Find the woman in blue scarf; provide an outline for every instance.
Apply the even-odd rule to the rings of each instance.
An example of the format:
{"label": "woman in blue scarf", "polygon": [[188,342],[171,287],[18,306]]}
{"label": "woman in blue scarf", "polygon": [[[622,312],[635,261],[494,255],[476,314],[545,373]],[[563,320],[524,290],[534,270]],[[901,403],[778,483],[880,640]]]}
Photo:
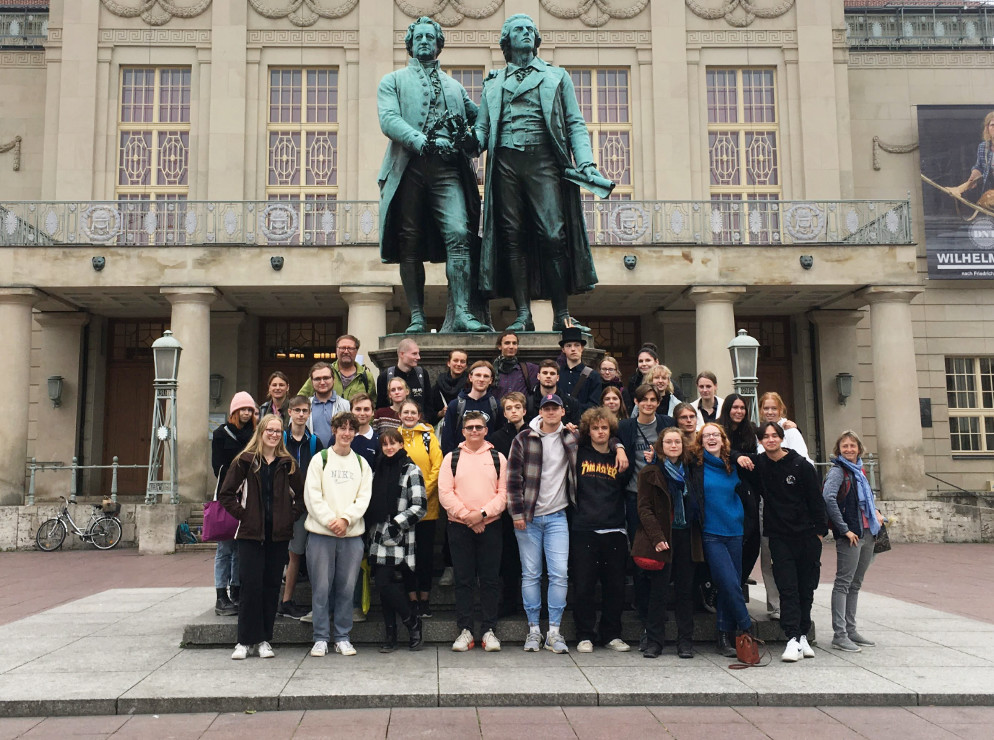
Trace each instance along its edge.
{"label": "woman in blue scarf", "polygon": [[823,496],[836,543],[837,557],[837,572],[831,600],[834,636],[833,648],[849,652],[860,652],[862,646],[874,646],[874,642],[864,637],[857,631],[855,618],[859,592],[865,573],[873,559],[874,539],[884,519],[875,506],[874,495],[862,468],[863,445],[857,433],[848,429],[842,433],[835,444],[833,464],[823,486]]}
{"label": "woman in blue scarf", "polygon": [[639,474],[637,501],[639,524],[632,545],[632,558],[649,575],[649,598],[646,625],[646,646],[643,652],[644,658],[656,658],[663,650],[666,619],[666,600],[671,575],[675,589],[675,612],[677,627],[677,651],[679,658],[693,658],[693,591],[694,563],[703,561],[699,526],[695,524],[694,507],[687,495],[685,459],[686,455],[682,432],[674,426],[661,430],[654,446],[656,456],[655,463],[646,466]]}

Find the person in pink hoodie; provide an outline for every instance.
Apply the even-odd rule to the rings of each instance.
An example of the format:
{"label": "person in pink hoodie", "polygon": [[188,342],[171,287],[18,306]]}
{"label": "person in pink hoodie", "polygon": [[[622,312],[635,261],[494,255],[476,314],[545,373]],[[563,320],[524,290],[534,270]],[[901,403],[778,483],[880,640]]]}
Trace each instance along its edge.
{"label": "person in pink hoodie", "polygon": [[474,647],[473,588],[475,579],[479,578],[483,649],[489,652],[500,651],[501,645],[494,632],[498,618],[499,574],[502,547],[501,514],[506,507],[507,459],[485,440],[488,419],[479,411],[468,411],[462,418],[463,442],[443,459],[438,480],[439,502],[448,514],[447,532],[453,561],[457,625],[460,632],[452,647],[452,651],[465,652]]}

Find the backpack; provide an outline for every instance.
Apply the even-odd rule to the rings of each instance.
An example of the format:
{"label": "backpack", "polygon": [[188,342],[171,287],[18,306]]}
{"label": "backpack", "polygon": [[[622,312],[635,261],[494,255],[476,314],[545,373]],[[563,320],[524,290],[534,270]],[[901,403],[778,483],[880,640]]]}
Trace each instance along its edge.
{"label": "backpack", "polygon": [[[419,384],[423,391],[426,387],[425,378],[425,372],[421,366],[415,366],[414,369]],[[386,379],[387,385],[395,377],[397,366],[389,366],[386,371]]]}
{"label": "backpack", "polygon": [[571,394],[574,399],[578,398],[579,391],[583,386],[593,371],[590,366],[585,365],[581,372],[581,376],[573,388]]}
{"label": "backpack", "polygon": [[187,522],[182,522],[177,527],[175,540],[177,544],[196,544],[198,541],[196,536],[192,532]]}
{"label": "backpack", "polygon": [[[310,456],[312,457],[316,454],[317,436],[311,431],[309,440]],[[284,446],[287,444],[288,436],[288,432],[286,429],[283,433]]]}
{"label": "backpack", "polygon": [[[322,471],[326,465],[328,458],[328,449],[326,448],[321,450],[322,467]],[[363,460],[360,454],[353,450],[353,453],[356,457],[361,469]]]}
{"label": "backpack", "polygon": [[[460,457],[461,449],[457,447],[451,454],[451,470],[454,478],[455,477],[459,459]],[[490,451],[498,479],[501,471],[500,459],[498,451],[494,448],[491,447]]]}
{"label": "backpack", "polygon": [[[457,421],[462,419],[467,405],[467,398],[461,395],[456,400],[456,417]],[[491,410],[491,418],[497,418],[497,413],[499,409],[499,403],[494,395],[491,393],[489,396],[489,402]]]}

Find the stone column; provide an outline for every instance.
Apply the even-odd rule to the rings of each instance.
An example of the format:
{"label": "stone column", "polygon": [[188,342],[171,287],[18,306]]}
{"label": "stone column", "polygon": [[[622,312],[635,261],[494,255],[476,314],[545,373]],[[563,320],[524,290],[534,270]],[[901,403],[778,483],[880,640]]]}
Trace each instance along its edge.
{"label": "stone column", "polygon": [[183,501],[195,502],[204,500],[208,490],[210,446],[208,442],[208,427],[211,324],[210,307],[218,294],[213,287],[165,287],[160,289],[172,306],[170,327],[175,337],[183,346],[179,368],[177,398],[177,436],[175,450],[178,459],[180,496]]}
{"label": "stone column", "polygon": [[[35,430],[32,456],[41,461],[61,461],[68,464],[76,453],[77,430],[79,425],[81,392],[79,386],[81,362],[86,362],[81,356],[81,331],[91,318],[88,314],[79,312],[44,312],[34,314],[34,321],[42,327],[41,340],[40,373],[36,380],[39,389],[34,417]],[[70,474],[67,470],[36,476],[36,499],[52,499],[69,490]],[[64,380],[60,407],[54,407],[47,396],[47,379],[51,376],[62,376]]]}
{"label": "stone column", "polygon": [[[210,372],[220,374],[224,378],[220,401],[215,405],[211,404],[209,409],[211,413],[222,413],[226,416],[230,400],[236,391],[249,389],[255,398],[256,391],[239,384],[238,379],[239,357],[239,329],[246,315],[240,311],[228,311],[211,313]],[[256,399],[259,403],[263,399]]]}
{"label": "stone column", "polygon": [[30,365],[32,338],[32,308],[41,297],[41,293],[33,288],[18,288],[0,287],[0,324],[3,328],[4,350],[0,354],[0,377],[4,380],[5,388],[0,397],[0,456],[0,506],[24,504],[28,430],[28,418],[30,391]]}
{"label": "stone column", "polygon": [[[689,289],[688,295],[696,306],[696,343],[697,373],[708,369],[718,377],[718,395],[722,396],[734,391],[731,360],[727,345],[736,335],[735,329],[734,302],[747,291],[744,286],[694,286]],[[691,399],[697,398],[695,389],[683,389]]]}
{"label": "stone column", "polygon": [[375,376],[378,372],[375,365],[369,362],[367,353],[379,347],[379,338],[387,333],[387,309],[393,302],[393,289],[389,286],[341,286],[340,291],[349,308],[347,325],[349,333],[357,337],[360,343],[360,354],[363,355],[362,364],[367,365]]}
{"label": "stone column", "polygon": [[[821,400],[822,436],[826,453],[830,454],[835,440],[843,430],[851,429],[862,435],[862,414],[860,384],[858,376],[858,349],[857,324],[867,315],[861,311],[837,310],[816,310],[808,313],[807,317],[817,328],[817,348],[818,366],[816,370],[818,381],[818,395]],[[854,375],[853,392],[843,406],[839,401],[836,377],[840,372]]]}
{"label": "stone column", "polygon": [[871,354],[876,415],[877,449],[880,460],[882,493],[885,499],[926,499],[924,468],[923,443],[918,400],[919,392],[910,302],[923,291],[919,286],[870,286],[857,295],[870,304],[871,334]]}

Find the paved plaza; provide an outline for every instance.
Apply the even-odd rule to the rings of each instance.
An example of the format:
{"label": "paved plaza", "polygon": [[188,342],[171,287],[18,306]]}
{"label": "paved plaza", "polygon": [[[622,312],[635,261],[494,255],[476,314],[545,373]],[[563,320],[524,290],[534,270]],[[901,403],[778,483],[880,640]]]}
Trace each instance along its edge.
{"label": "paved plaza", "polygon": [[[860,605],[861,631],[879,644],[856,655],[830,650],[829,600],[835,559],[828,547],[813,615],[821,637],[814,658],[793,665],[779,662],[780,644],[771,645],[774,660],[768,667],[735,672],[703,642],[694,661],[678,660],[671,648],[653,662],[636,653],[528,654],[512,643],[499,654],[454,654],[444,645],[384,656],[368,645],[358,645],[359,656],[311,658],[305,646],[278,646],[275,660],[230,661],[230,645],[222,649],[184,649],[180,644],[184,624],[212,604],[210,551],[144,558],[133,551],[0,554],[0,585],[7,597],[0,616],[0,718],[0,738],[82,734],[98,736],[219,737],[226,735],[281,737],[329,736],[349,729],[349,737],[415,736],[432,726],[451,737],[524,736],[538,725],[548,737],[594,737],[627,727],[631,736],[788,737],[885,737],[989,736],[994,713],[994,545],[897,545],[872,566]],[[762,598],[762,586],[754,588],[753,601]]]}

